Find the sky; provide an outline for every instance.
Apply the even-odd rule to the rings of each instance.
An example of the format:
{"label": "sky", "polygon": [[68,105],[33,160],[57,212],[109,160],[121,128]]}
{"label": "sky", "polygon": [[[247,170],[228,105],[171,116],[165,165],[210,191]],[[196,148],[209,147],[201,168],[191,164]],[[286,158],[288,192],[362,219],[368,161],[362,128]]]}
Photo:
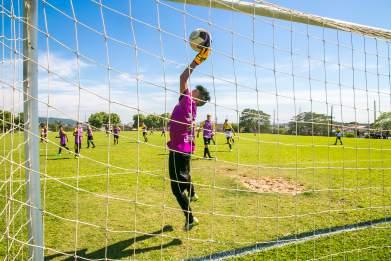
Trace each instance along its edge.
{"label": "sky", "polygon": [[[84,121],[91,113],[102,111],[118,113],[124,123],[128,123],[137,112],[145,114],[171,112],[178,99],[179,75],[196,54],[186,41],[191,31],[197,28],[206,28],[212,34],[212,56],[193,73],[190,82],[191,87],[200,84],[208,88],[212,97],[211,102],[198,110],[198,120],[202,120],[210,112],[218,123],[227,118],[235,122],[244,108],[259,109],[275,117],[274,122],[286,123],[298,112],[311,111],[330,115],[332,106],[335,121],[352,122],[373,122],[375,101],[377,114],[391,110],[391,95],[389,53],[389,43],[355,34],[317,27],[242,14],[235,12],[174,3],[162,0],[103,1],[101,6],[98,0],[70,1],[49,0],[45,2],[39,1],[38,24],[38,47],[40,116],[70,118]],[[335,0],[307,1],[272,0],[271,3],[304,12],[387,29],[391,28],[390,12],[391,2],[384,0],[371,1]],[[17,15],[21,14],[16,1],[5,1],[1,16],[1,62],[0,69],[2,107],[14,111],[20,111],[22,107],[21,82],[21,56],[13,54],[21,51],[21,41],[13,40],[22,34],[20,19],[13,22],[6,14],[12,9]]]}

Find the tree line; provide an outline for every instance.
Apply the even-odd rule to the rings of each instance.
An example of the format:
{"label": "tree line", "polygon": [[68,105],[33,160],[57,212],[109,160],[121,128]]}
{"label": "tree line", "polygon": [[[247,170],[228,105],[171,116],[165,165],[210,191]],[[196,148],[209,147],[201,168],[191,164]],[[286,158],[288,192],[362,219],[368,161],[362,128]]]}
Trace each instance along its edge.
{"label": "tree line", "polygon": [[[343,124],[332,121],[334,120],[328,115],[314,112],[302,112],[296,115],[286,124],[281,124],[278,126],[271,124],[271,116],[261,110],[246,108],[240,113],[239,124],[232,124],[237,133],[239,126],[242,133],[273,133],[297,135],[305,135],[326,136],[330,135],[334,128],[333,126],[338,126]],[[133,121],[132,128],[138,128],[143,123],[149,128],[159,129],[166,128],[171,117],[170,113],[165,113],[161,114],[137,114],[133,115]],[[88,119],[88,124],[99,129],[110,124],[115,125],[121,124],[120,116],[116,113],[97,112],[90,115]],[[23,112],[14,114],[9,111],[4,111],[0,110],[0,131],[5,131],[9,130],[13,127],[17,129],[22,127],[24,123]],[[391,124],[391,112],[384,112],[379,115],[374,123],[367,125],[372,129],[374,129],[373,133],[380,133],[380,135],[390,136]],[[45,118],[40,118],[40,122],[44,124],[48,123],[49,130],[54,131],[58,131],[58,126],[62,125],[67,128],[71,128],[75,126],[76,121],[54,118],[47,119]],[[351,123],[352,127],[359,123]],[[360,136],[357,132],[355,135]]]}
{"label": "tree line", "polygon": [[171,117],[171,113],[164,113],[159,115],[157,114],[150,114],[146,115],[142,114],[135,114],[133,117],[133,128],[138,128],[143,123],[149,128],[159,129],[166,128],[167,128],[168,122]]}

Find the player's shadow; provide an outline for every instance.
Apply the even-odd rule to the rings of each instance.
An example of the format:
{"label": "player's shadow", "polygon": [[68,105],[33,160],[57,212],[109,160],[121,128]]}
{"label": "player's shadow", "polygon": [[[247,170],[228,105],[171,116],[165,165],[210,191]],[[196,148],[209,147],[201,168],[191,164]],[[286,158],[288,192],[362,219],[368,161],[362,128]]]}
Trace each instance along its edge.
{"label": "player's shadow", "polygon": [[[127,249],[128,247],[137,242],[143,241],[161,234],[161,233],[173,231],[173,227],[170,225],[166,225],[161,229],[148,234],[139,236],[118,242],[90,253],[87,253],[88,249],[84,248],[77,251],[76,254],[78,258],[93,259],[99,259],[103,258],[114,259],[118,259],[157,250],[168,247],[181,245],[182,241],[179,239],[173,239],[169,242],[165,244],[141,248],[133,249]],[[75,261],[74,251],[70,251],[65,253],[68,256],[63,261]],[[51,255],[45,257],[45,260],[51,260],[55,258],[66,256],[58,252],[58,254]],[[107,248],[107,256],[105,256],[106,250]]]}
{"label": "player's shadow", "polygon": [[49,158],[45,160],[65,160],[74,159],[74,157],[59,157],[57,158]]}

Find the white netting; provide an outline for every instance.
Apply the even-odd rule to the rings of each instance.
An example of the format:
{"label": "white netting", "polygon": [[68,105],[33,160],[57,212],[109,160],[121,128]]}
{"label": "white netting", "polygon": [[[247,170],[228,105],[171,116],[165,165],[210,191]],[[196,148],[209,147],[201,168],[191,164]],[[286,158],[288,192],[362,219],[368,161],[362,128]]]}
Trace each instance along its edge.
{"label": "white netting", "polygon": [[[40,169],[44,243],[43,248],[47,259],[158,259],[214,259],[250,254],[249,259],[329,259],[335,257],[366,259],[388,259],[390,246],[391,126],[391,69],[389,31],[308,15],[259,1],[183,1],[143,0],[113,1],[104,0],[68,1],[38,0],[38,25],[26,24],[38,34],[38,60],[30,62],[38,66],[39,96],[31,98],[39,103],[39,122],[49,131],[40,144]],[[29,258],[29,247],[33,246],[28,229],[31,223],[26,211],[33,206],[25,199],[29,180],[25,178],[23,107],[23,63],[24,17],[22,0],[2,0],[0,5],[1,23],[0,43],[1,47],[0,77],[1,111],[0,256],[7,260],[25,260]],[[190,204],[201,224],[189,231],[183,231],[185,219],[170,187],[168,148],[170,115],[179,98],[179,76],[197,54],[189,46],[188,37],[195,28],[206,28],[213,37],[211,56],[195,70],[188,82],[191,89],[200,84],[209,90],[212,99],[197,111],[197,125],[211,114],[215,127],[215,143],[209,145],[213,160],[203,161],[204,142],[201,135],[196,140],[196,152],[192,155],[191,175],[199,200]],[[84,131],[80,156],[74,149],[73,127],[79,122]],[[69,137],[68,144],[60,152],[59,131],[60,124]],[[226,118],[235,132],[234,141],[227,139],[223,124]],[[93,127],[93,148],[87,148],[87,125]],[[118,144],[112,142],[119,126]]]}

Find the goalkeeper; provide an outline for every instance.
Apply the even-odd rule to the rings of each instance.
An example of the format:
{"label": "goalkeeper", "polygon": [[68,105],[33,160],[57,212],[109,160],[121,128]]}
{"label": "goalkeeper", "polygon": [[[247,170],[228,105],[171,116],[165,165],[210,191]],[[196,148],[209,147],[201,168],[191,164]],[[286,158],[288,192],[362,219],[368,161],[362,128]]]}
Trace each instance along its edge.
{"label": "goalkeeper", "polygon": [[194,217],[189,202],[197,199],[191,180],[190,169],[190,165],[191,155],[194,151],[195,147],[194,140],[194,128],[197,106],[203,106],[210,98],[209,92],[203,86],[199,85],[190,92],[187,82],[194,69],[209,57],[210,51],[210,42],[206,42],[204,47],[196,56],[192,62],[183,72],[180,77],[180,94],[179,101],[172,111],[172,115],[170,121],[170,140],[167,144],[170,150],[169,157],[169,173],[171,181],[171,187],[173,195],[175,196],[185,216],[186,221],[184,228],[186,231],[198,224],[198,220]]}

